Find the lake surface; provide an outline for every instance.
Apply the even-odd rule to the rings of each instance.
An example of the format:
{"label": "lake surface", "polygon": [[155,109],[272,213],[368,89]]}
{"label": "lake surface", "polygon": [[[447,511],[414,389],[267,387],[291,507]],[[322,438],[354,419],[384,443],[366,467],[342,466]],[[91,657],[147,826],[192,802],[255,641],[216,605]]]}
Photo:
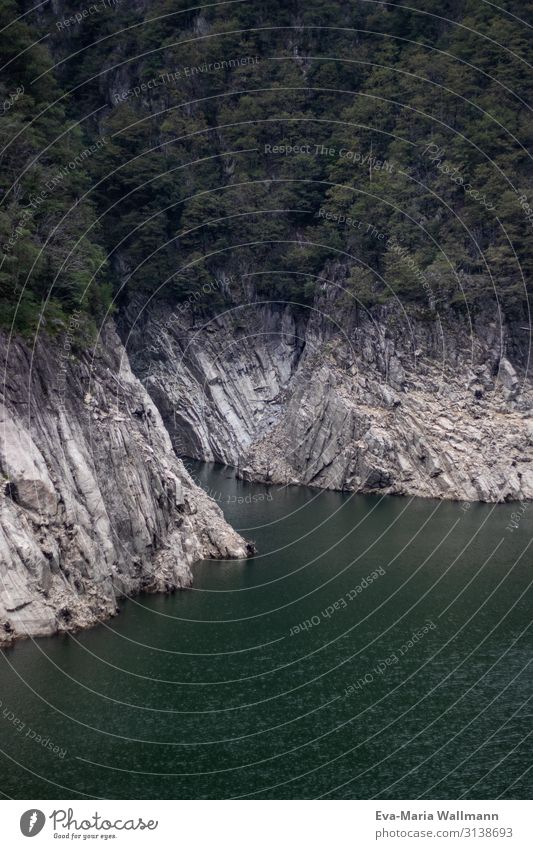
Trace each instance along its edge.
{"label": "lake surface", "polygon": [[368,497],[298,488],[266,488],[237,481],[229,469],[188,463],[198,480],[217,500],[230,522],[257,544],[259,555],[245,562],[203,562],[194,567],[195,589],[168,596],[147,596],[123,602],[120,616],[84,634],[21,642],[0,655],[0,706],[1,791],[13,798],[460,798],[532,798],[533,671],[531,506],[455,504],[413,499]]}

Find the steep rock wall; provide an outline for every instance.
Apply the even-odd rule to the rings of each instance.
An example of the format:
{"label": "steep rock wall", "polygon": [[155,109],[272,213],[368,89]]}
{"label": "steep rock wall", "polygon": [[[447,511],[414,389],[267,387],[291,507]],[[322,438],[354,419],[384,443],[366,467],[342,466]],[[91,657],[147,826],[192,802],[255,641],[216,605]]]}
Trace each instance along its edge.
{"label": "steep rock wall", "polygon": [[131,373],[127,356],[113,327],[107,326],[95,352],[72,356],[68,334],[54,343],[39,341],[34,350],[20,341],[0,338],[0,350],[4,366],[0,429],[0,645],[24,635],[44,635],[90,625],[117,612],[117,599],[141,591],[171,590],[191,585],[190,564],[201,558],[247,557],[247,543],[226,524],[218,507],[193,482],[173,450],[159,413],[140,382]]}
{"label": "steep rock wall", "polygon": [[179,454],[232,464],[245,479],[281,483],[298,483],[333,489],[481,501],[533,499],[533,451],[532,384],[527,376],[528,334],[518,325],[511,325],[490,307],[473,315],[448,309],[442,314],[389,305],[368,310],[354,307],[336,284],[324,284],[311,307],[297,310],[288,305],[251,303],[234,307],[210,320],[200,320],[186,305],[172,311],[160,304],[143,312],[138,304],[131,305],[124,335],[134,368],[161,411]]}

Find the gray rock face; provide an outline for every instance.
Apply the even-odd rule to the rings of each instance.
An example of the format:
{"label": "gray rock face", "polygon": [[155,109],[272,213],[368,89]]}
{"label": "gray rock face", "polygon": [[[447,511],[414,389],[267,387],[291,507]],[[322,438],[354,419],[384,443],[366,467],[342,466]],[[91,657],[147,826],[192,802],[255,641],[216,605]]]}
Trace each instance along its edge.
{"label": "gray rock face", "polygon": [[389,493],[462,500],[498,501],[533,499],[533,388],[520,363],[517,329],[499,323],[488,313],[471,318],[455,313],[408,314],[401,307],[387,306],[368,312],[353,307],[334,286],[325,285],[310,309],[296,312],[288,306],[249,304],[202,323],[185,307],[172,313],[158,305],[131,329],[127,342],[134,368],[161,411],[178,454],[234,465],[244,479],[280,483],[289,482],[342,490]]}
{"label": "gray rock face", "polygon": [[192,480],[175,454],[160,415],[141,383],[132,374],[127,356],[113,327],[107,327],[96,351],[77,360],[62,345],[39,342],[33,352],[25,344],[0,337],[0,351],[5,370],[0,417],[0,646],[24,635],[43,635],[89,626],[116,613],[118,598],[142,591],[168,591],[191,585],[191,564],[197,559],[247,557],[247,543],[226,524],[219,508]]}

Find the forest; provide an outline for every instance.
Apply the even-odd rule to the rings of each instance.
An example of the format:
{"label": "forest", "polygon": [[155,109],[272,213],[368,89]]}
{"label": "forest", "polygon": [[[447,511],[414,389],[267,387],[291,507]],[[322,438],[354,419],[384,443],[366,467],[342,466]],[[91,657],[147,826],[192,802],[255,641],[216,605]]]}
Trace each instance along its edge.
{"label": "forest", "polygon": [[417,1],[417,6],[375,2],[234,0],[196,7],[191,0],[107,1],[90,6],[0,0],[1,105],[0,281],[3,325],[29,337],[40,327],[53,336],[81,309],[87,338],[107,315],[123,308],[136,292],[175,304],[194,295],[194,309],[210,313],[235,298],[277,299],[303,305],[311,303],[322,281],[334,277],[362,308],[397,298],[423,316],[444,309],[465,309],[492,297],[507,310],[525,309],[533,266],[533,185],[530,153],[532,126],[525,72],[530,45],[533,2],[495,4],[472,0]]}

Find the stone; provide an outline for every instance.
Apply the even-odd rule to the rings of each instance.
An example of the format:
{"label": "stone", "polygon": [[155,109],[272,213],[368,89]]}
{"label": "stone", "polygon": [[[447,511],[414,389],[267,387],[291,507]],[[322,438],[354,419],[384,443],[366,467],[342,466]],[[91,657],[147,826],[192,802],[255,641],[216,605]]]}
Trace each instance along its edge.
{"label": "stone", "polygon": [[[40,338],[31,357],[25,343],[0,335],[0,351],[10,378],[0,409],[0,473],[5,484],[0,494],[0,646],[24,636],[42,636],[91,626],[116,613],[119,597],[145,591],[167,591],[192,585],[191,565],[201,558],[244,558],[250,555],[246,543],[225,521],[219,507],[193,481],[174,451],[158,410],[130,367],[128,357],[112,324],[105,327],[94,361],[89,353],[78,360],[69,357],[64,391],[58,391],[56,378],[61,351],[59,344]],[[97,407],[101,415],[94,420],[91,413]]]}
{"label": "stone", "polygon": [[371,314],[337,305],[335,287],[321,286],[309,315],[282,305],[251,305],[239,310],[239,319],[254,331],[232,342],[233,326],[225,314],[193,332],[187,310],[169,327],[164,305],[154,306],[129,338],[133,369],[142,379],[150,373],[149,390],[165,421],[177,453],[234,466],[245,480],[277,484],[296,481],[313,486],[347,491],[380,492],[462,500],[498,501],[533,498],[533,488],[527,468],[532,459],[533,429],[528,418],[533,402],[533,388],[526,371],[527,364],[510,358],[514,328],[504,324],[500,331],[482,311],[476,318],[473,336],[467,318],[451,314],[442,329],[392,306],[376,307]]}

